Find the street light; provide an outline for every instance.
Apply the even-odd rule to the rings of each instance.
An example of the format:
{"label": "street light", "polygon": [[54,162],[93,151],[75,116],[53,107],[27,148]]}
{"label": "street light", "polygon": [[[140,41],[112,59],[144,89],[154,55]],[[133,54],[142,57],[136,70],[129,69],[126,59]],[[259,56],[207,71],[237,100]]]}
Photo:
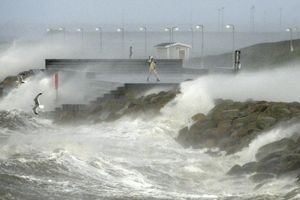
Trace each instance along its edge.
{"label": "street light", "polygon": [[290,32],[290,52],[293,52],[294,51],[293,42],[293,29],[289,27],[289,28],[286,29],[287,32]]}
{"label": "street light", "polygon": [[47,35],[49,35],[51,41],[52,40],[53,42],[53,36],[52,32],[53,34],[53,29],[51,28],[46,28]]}
{"label": "street light", "polygon": [[194,28],[192,27],[188,30],[191,31],[191,38],[192,50],[194,46]]}
{"label": "street light", "polygon": [[99,32],[100,48],[100,51],[102,51],[103,41],[103,31],[101,27],[98,27],[94,29],[98,32]]}
{"label": "street light", "polygon": [[221,16],[221,30],[223,33],[224,21],[224,9],[226,8],[222,7],[220,8]]}
{"label": "street light", "polygon": [[164,30],[167,32],[169,32],[169,42],[173,41],[172,40],[172,37],[171,28],[165,28]]}
{"label": "street light", "polygon": [[144,38],[145,39],[144,43],[145,47],[144,45],[145,56],[147,56],[147,31],[148,31],[147,27],[144,26],[139,28],[140,31],[144,31],[144,35],[145,33]]}
{"label": "street light", "polygon": [[169,32],[170,40],[170,42],[173,42],[174,40],[174,31],[178,31],[180,29],[177,27],[167,27],[166,26],[165,31]]}
{"label": "street light", "polygon": [[250,31],[255,32],[255,6],[253,6],[255,5],[251,6],[250,11]]}
{"label": "street light", "polygon": [[228,29],[232,29],[232,50],[234,53],[235,49],[235,26],[232,24],[227,24],[226,27]]}
{"label": "street light", "polygon": [[84,29],[83,28],[79,28],[78,27],[77,32],[80,32],[81,33],[81,37],[82,47],[84,46]]}
{"label": "street light", "polygon": [[122,47],[122,54],[124,57],[124,48],[125,34],[125,29],[123,28],[119,28],[118,27],[117,32],[121,32],[122,45],[121,43]]}
{"label": "street light", "polygon": [[221,22],[220,23],[221,19],[220,21],[221,15],[221,9],[217,9],[218,13],[218,28],[217,29],[219,33],[221,30],[220,26]]}
{"label": "street light", "polygon": [[235,50],[235,26],[232,24],[227,24],[226,27],[228,29],[232,29],[232,46],[233,58],[232,56],[233,60],[233,68],[235,68],[234,58]]}
{"label": "street light", "polygon": [[174,31],[179,31],[179,28],[177,27],[172,27],[172,43],[174,40]]}
{"label": "street light", "polygon": [[204,67],[204,25],[198,25],[197,24],[196,29],[201,29],[201,67]]}
{"label": "street light", "polygon": [[62,32],[63,32],[63,37],[65,41],[66,38],[66,29],[63,27],[59,27],[58,30]]}

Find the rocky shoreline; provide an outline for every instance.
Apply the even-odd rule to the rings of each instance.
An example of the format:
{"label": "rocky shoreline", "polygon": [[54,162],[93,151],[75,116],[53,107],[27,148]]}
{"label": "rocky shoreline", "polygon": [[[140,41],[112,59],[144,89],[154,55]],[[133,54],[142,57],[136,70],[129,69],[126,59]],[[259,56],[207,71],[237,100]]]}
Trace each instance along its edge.
{"label": "rocky shoreline", "polygon": [[[190,128],[186,127],[181,130],[176,140],[185,147],[200,148],[217,148],[229,154],[234,154],[249,146],[252,141],[259,136],[278,127],[289,127],[296,125],[300,122],[300,103],[295,102],[291,103],[258,101],[238,102],[230,100],[222,100],[220,99],[216,101],[216,106],[206,115],[199,113],[193,117],[194,123]],[[295,178],[300,172],[300,127],[296,127],[292,134],[281,131],[281,134],[286,134],[286,138],[267,144],[259,148],[255,155],[255,160],[241,166],[237,165],[233,166],[228,172],[229,176],[242,175],[250,175],[251,180],[259,183],[288,174],[294,173]],[[300,181],[300,174],[298,178]]]}
{"label": "rocky shoreline", "polygon": [[0,99],[10,92],[12,89],[16,88],[21,84],[23,83],[23,79],[24,80],[34,75],[34,74],[33,70],[30,70],[21,72],[17,75],[13,76],[9,76],[5,78],[1,83],[0,81]]}
{"label": "rocky shoreline", "polygon": [[225,151],[229,154],[236,153],[246,146],[257,136],[261,133],[271,129],[284,122],[293,119],[299,118],[300,114],[300,103],[295,102],[293,103],[273,102],[259,101],[237,102],[230,100],[224,100],[220,99],[215,101],[216,106],[206,115],[199,113],[193,117],[194,123],[190,128],[186,127],[180,130],[177,141],[186,147],[191,146],[194,148],[211,148],[218,147],[220,150]]}
{"label": "rocky shoreline", "polygon": [[159,113],[160,109],[164,107],[167,103],[174,99],[179,92],[178,88],[167,91],[162,91],[156,94],[152,94],[144,96],[138,96],[132,95],[131,91],[124,91],[116,96],[110,98],[104,101],[99,104],[94,105],[90,105],[86,111],[80,112],[64,111],[57,113],[54,122],[60,124],[72,123],[80,121],[87,121],[97,123],[104,121],[107,122],[114,121],[126,115],[131,117],[138,116],[145,114],[150,118],[160,114]]}
{"label": "rocky shoreline", "polygon": [[257,161],[250,162],[243,165],[242,166],[238,165],[233,166],[228,172],[228,175],[234,176],[239,175],[251,175],[251,179],[255,182],[259,182],[279,177],[286,174],[291,173],[296,175],[299,182],[300,178],[300,175],[298,175],[300,172],[300,136],[292,138],[285,138],[275,142],[270,143],[261,147],[255,155]]}
{"label": "rocky shoreline", "polygon": [[[249,146],[252,141],[259,136],[278,127],[294,125],[300,123],[300,103],[296,102],[277,102],[257,101],[249,100],[245,102],[239,102],[231,100],[218,99],[214,101],[215,107],[207,114],[198,113],[192,117],[193,124],[180,130],[178,135],[176,141],[186,148],[192,147],[197,149],[208,148],[216,148],[227,153],[227,155],[234,154]],[[159,115],[160,111],[165,105],[176,97],[180,92],[178,88],[144,96],[139,96],[133,95],[131,91],[124,90],[116,95],[100,103],[91,106],[84,112],[77,112],[77,113],[65,111],[57,113],[54,122],[58,124],[73,124],[79,122],[89,121],[94,123],[114,121],[124,116],[138,117],[144,115],[150,118]],[[240,176],[249,175],[252,181],[260,183],[270,179],[276,178],[289,173],[294,173],[295,178],[300,172],[300,132],[296,127],[296,131],[289,137],[283,137],[283,139],[264,145],[258,149],[255,156],[255,160],[245,164],[233,166],[228,172],[228,176]],[[8,90],[18,86],[18,76],[6,78],[0,85],[3,86]],[[286,134],[284,131],[280,134]],[[300,174],[298,177],[300,183]]]}

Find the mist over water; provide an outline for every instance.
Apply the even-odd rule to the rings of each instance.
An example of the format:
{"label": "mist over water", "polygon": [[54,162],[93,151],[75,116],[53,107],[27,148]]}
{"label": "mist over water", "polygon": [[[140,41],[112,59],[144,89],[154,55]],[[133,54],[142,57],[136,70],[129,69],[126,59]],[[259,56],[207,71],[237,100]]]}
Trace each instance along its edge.
{"label": "mist over water", "polygon": [[[157,53],[154,46],[160,43],[169,42],[169,34],[163,31],[165,27],[161,27],[161,31],[154,31],[148,26],[147,51],[145,55],[145,40],[144,33],[133,29],[129,29],[125,31],[124,48],[122,48],[122,41],[121,34],[115,30],[109,29],[104,29],[103,34],[102,49],[100,49],[100,44],[99,33],[95,29],[90,27],[84,28],[83,39],[80,32],[77,32],[75,28],[66,27],[66,31],[65,35],[61,32],[50,34],[45,31],[38,34],[32,34],[32,36],[20,36],[10,40],[5,43],[0,42],[0,81],[7,76],[15,75],[23,70],[34,69],[45,69],[45,58],[63,58],[69,58],[77,59],[82,58],[128,58],[129,54],[129,47],[133,45],[133,58],[144,59],[151,55],[157,58]],[[228,32],[209,32],[205,33],[205,48],[204,55],[216,55],[232,51],[231,31]],[[241,32],[236,34],[236,42],[237,48],[241,48],[259,43],[280,41],[288,39],[288,34],[284,33],[255,33]],[[191,53],[191,57],[200,57],[201,53],[201,35],[199,31],[195,31],[192,38],[191,31],[188,30],[192,27],[187,26],[185,27],[180,27],[180,31],[174,33],[174,41],[184,43],[193,46]]]}
{"label": "mist over water", "polygon": [[[113,76],[108,67],[90,80],[85,70],[79,72],[69,69],[73,73],[59,72],[59,88],[56,94],[53,77],[47,72],[42,72],[45,68],[45,59],[129,59],[129,47],[133,47],[133,59],[146,59],[150,56],[160,57],[155,48],[158,44],[173,41],[193,46],[190,52],[191,61],[184,64],[196,63],[204,54],[204,65],[209,63],[206,57],[230,52],[257,44],[300,38],[298,16],[299,0],[265,0],[246,0],[242,1],[232,0],[215,1],[209,0],[126,0],[56,0],[18,0],[3,0],[0,5],[0,81],[9,76],[15,76],[22,71],[34,69],[34,76],[27,78],[26,82],[8,91],[4,88],[4,96],[0,98],[0,200],[38,200],[46,199],[71,200],[75,199],[136,200],[143,199],[177,200],[298,200],[300,195],[286,195],[294,189],[300,191],[299,180],[295,174],[287,174],[258,183],[250,179],[253,174],[230,176],[226,173],[234,166],[256,161],[256,154],[261,147],[284,138],[299,137],[300,124],[292,121],[281,123],[274,128],[261,133],[240,151],[230,155],[216,149],[202,149],[184,148],[176,140],[180,129],[194,125],[193,116],[200,113],[207,115],[216,105],[216,99],[229,99],[235,101],[247,101],[256,100],[282,102],[300,102],[300,89],[299,84],[300,70],[298,63],[252,72],[241,72],[234,74],[207,74],[190,81],[182,82],[179,87],[180,91],[173,100],[164,106],[156,116],[145,113],[133,117],[125,116],[113,122],[94,122],[88,118],[83,122],[70,125],[60,125],[40,115],[33,114],[34,98],[41,92],[39,102],[45,107],[37,112],[52,111],[64,104],[86,104],[119,87],[129,80],[133,83],[142,83],[146,82],[147,72],[134,74],[122,70]],[[181,77],[177,74],[162,74],[157,66],[161,83],[171,83],[189,79],[196,75],[186,74]],[[168,90],[169,86],[162,86],[142,92],[139,97]],[[298,49],[295,45],[295,53],[288,53],[287,42],[275,48],[286,48],[286,59],[290,57],[295,60]],[[194,66],[187,66],[195,68],[200,67],[200,62]],[[242,59],[247,56],[242,49]],[[230,29],[225,28],[227,23],[231,24]],[[291,26],[290,33],[284,30]],[[197,25],[201,25],[204,35]],[[170,31],[164,31],[168,26]],[[210,66],[205,66],[210,72]],[[223,68],[232,66],[217,66]]]}
{"label": "mist over water", "polygon": [[2,175],[3,184],[1,188],[5,189],[5,194],[10,193],[28,198],[32,195],[38,195],[43,198],[52,193],[56,194],[58,198],[68,199],[77,198],[94,198],[98,197],[113,198],[135,198],[176,199],[186,198],[197,199],[213,199],[245,193],[249,196],[261,194],[272,191],[272,194],[280,193],[279,189],[288,183],[290,179],[278,180],[258,191],[252,191],[254,185],[246,177],[234,178],[228,178],[225,174],[238,159],[223,157],[212,157],[203,153],[202,150],[184,149],[173,140],[174,135],[177,130],[171,127],[162,116],[149,122],[139,119],[133,120],[125,118],[113,123],[105,123],[97,125],[80,126],[75,129],[71,127],[53,127],[49,128],[47,123],[37,131],[22,131],[22,133],[12,133],[1,147],[1,172],[16,178],[11,181],[15,184],[26,184],[22,191],[11,188],[6,183],[7,179]]}
{"label": "mist over water", "polygon": [[[280,127],[264,134],[253,140],[249,147],[232,156],[221,155],[216,157],[208,155],[204,149],[183,149],[174,139],[177,135],[179,130],[190,123],[193,115],[199,113],[207,114],[214,106],[214,99],[223,98],[244,101],[250,98],[256,100],[283,101],[287,102],[299,101],[299,90],[296,79],[300,74],[298,68],[286,67],[286,68],[255,73],[242,73],[235,75],[208,75],[181,84],[181,93],[161,110],[161,114],[153,119],[143,116],[133,119],[126,117],[112,123],[86,124],[74,126],[59,126],[32,114],[29,103],[36,92],[43,91],[45,96],[41,96],[41,103],[50,108],[55,97],[52,80],[42,76],[38,76],[14,90],[0,102],[1,121],[6,121],[7,126],[0,130],[0,193],[6,200],[13,196],[22,199],[30,199],[34,198],[45,199],[51,197],[59,199],[93,199],[97,198],[112,199],[116,198],[125,199],[227,199],[244,199],[261,196],[276,199],[296,187],[294,178],[286,177],[275,179],[256,190],[256,185],[247,176],[235,177],[226,176],[227,171],[236,164],[242,164],[253,160],[255,153],[259,147],[282,138],[282,131],[289,133],[283,137],[288,137],[298,125],[288,128]],[[72,96],[72,91],[67,83],[65,88]]]}

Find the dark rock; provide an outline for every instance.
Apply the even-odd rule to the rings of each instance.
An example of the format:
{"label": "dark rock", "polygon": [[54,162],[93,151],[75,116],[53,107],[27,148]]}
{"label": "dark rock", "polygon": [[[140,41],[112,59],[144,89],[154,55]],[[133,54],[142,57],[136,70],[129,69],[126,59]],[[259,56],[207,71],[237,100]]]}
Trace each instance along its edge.
{"label": "dark rock", "polygon": [[255,172],[257,168],[257,162],[252,162],[248,163],[242,166],[238,165],[233,166],[227,173],[229,175],[234,175],[249,174]]}
{"label": "dark rock", "polygon": [[260,148],[256,154],[256,159],[259,161],[263,159],[267,156],[275,152],[283,152],[288,150],[294,146],[295,144],[295,142],[293,140],[286,138],[283,139],[266,145]]}
{"label": "dark rock", "polygon": [[18,80],[17,76],[9,76],[7,77],[0,83],[1,87],[7,89],[7,90],[9,89],[16,88],[18,85]]}
{"label": "dark rock", "polygon": [[257,182],[262,182],[268,180],[276,178],[276,175],[275,174],[267,173],[257,173],[253,175],[250,177],[250,181],[251,180],[254,182],[259,183]]}
{"label": "dark rock", "polygon": [[161,92],[158,94],[152,94],[145,97],[141,97],[137,99],[131,99],[128,106],[128,109],[124,111],[124,114],[149,111],[149,110],[158,112],[158,111],[174,98],[178,92],[177,90],[172,90],[165,92],[166,91]]}
{"label": "dark rock", "polygon": [[192,138],[187,134],[189,130],[188,129],[187,127],[184,128],[179,131],[179,134],[177,138],[176,139],[177,142],[181,143],[184,147],[188,147],[192,145],[192,144],[189,140]]}
{"label": "dark rock", "polygon": [[217,125],[217,131],[220,133],[224,134],[229,132],[229,131],[232,126],[232,121],[230,120],[225,120],[223,121],[219,121]]}
{"label": "dark rock", "polygon": [[286,119],[289,118],[292,113],[288,108],[288,106],[281,103],[280,103],[273,105],[271,109],[272,109],[272,116],[278,120]]}
{"label": "dark rock", "polygon": [[252,173],[256,171],[257,169],[258,163],[256,162],[248,162],[250,163],[246,163],[246,164],[242,166],[242,168],[244,172],[250,174],[248,173]]}
{"label": "dark rock", "polygon": [[105,121],[109,122],[114,121],[120,118],[122,116],[117,114],[118,113],[112,112],[111,112],[105,120]]}
{"label": "dark rock", "polygon": [[300,169],[300,154],[286,154],[288,155],[283,155],[281,158],[280,169],[279,173],[284,173]]}
{"label": "dark rock", "polygon": [[200,122],[206,120],[206,116],[203,114],[201,113],[199,113],[195,115],[192,117],[192,120],[196,122]]}
{"label": "dark rock", "polygon": [[278,174],[279,173],[281,169],[280,168],[281,158],[280,160],[281,155],[275,154],[273,155],[275,156],[271,156],[267,158],[269,159],[265,159],[259,162],[257,168],[257,172],[261,172],[264,173],[266,172]]}
{"label": "dark rock", "polygon": [[258,117],[258,118],[256,122],[257,128],[261,129],[262,130],[263,130],[272,126],[276,123],[276,119],[275,118],[266,116],[267,117]]}
{"label": "dark rock", "polygon": [[244,174],[244,171],[240,165],[236,165],[232,167],[227,173],[229,175],[239,175]]}
{"label": "dark rock", "polygon": [[15,76],[9,76],[5,78],[1,83],[0,81],[0,97],[2,97],[6,94],[10,92],[12,89],[16,88],[21,84],[25,82],[21,81],[20,82],[20,77],[22,81],[29,77],[35,74],[33,72],[32,70],[28,70],[30,71],[26,71],[22,72]]}
{"label": "dark rock", "polygon": [[[292,199],[290,200],[295,199],[296,200],[295,196],[296,197],[298,197],[299,193],[300,195],[300,188],[297,188],[293,190],[288,193],[284,196],[284,199]],[[300,198],[296,198],[298,199]]]}
{"label": "dark rock", "polygon": [[[201,114],[194,116],[199,117],[189,130],[180,133],[180,138],[185,138],[185,146],[187,141],[192,141],[190,146],[199,147],[211,147],[212,144],[221,149],[221,151],[225,151],[229,154],[234,153],[248,146],[254,138],[261,133],[271,129],[280,123],[293,119],[298,119],[300,122],[300,103],[294,103],[271,102],[261,101],[235,102],[231,100],[225,100],[219,99],[215,101],[216,105],[205,117]],[[184,133],[186,136],[182,137]],[[178,142],[181,142],[179,138]],[[206,144],[209,139],[209,142]]]}
{"label": "dark rock", "polygon": [[3,89],[4,88],[0,87],[0,98],[3,97],[4,93],[3,94]]}

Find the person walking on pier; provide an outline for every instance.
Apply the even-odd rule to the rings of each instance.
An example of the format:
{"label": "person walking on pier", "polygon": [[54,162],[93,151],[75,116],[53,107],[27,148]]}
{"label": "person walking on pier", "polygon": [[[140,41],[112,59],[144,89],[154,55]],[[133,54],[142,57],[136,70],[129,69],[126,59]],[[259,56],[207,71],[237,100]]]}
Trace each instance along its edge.
{"label": "person walking on pier", "polygon": [[150,56],[147,62],[149,66],[149,73],[147,78],[147,82],[149,82],[149,81],[151,74],[154,74],[156,76],[156,80],[157,82],[161,80],[159,79],[158,74],[156,68],[156,62],[152,56]]}

